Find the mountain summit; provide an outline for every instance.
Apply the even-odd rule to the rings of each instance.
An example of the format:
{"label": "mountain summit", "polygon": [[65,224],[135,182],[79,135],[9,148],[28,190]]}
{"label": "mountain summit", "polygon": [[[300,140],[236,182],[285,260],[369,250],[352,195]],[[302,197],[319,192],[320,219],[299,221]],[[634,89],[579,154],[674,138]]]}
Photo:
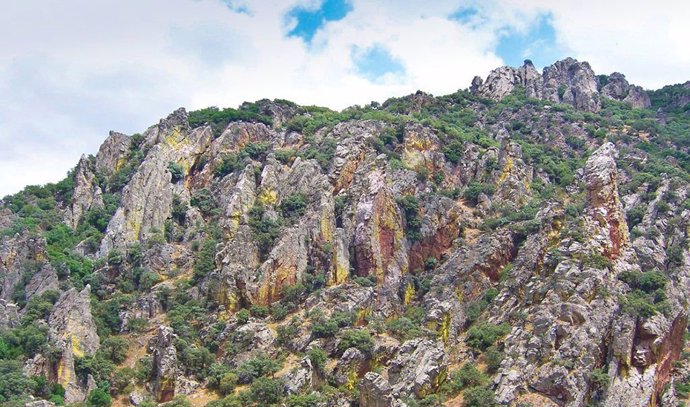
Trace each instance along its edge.
{"label": "mountain summit", "polygon": [[503,67],[473,81],[470,90],[437,97],[421,92],[339,112],[277,100],[246,103],[235,109],[177,110],[139,135],[111,132],[95,156],[84,156],[65,180],[4,197],[0,210],[0,399],[3,405],[50,406],[64,404],[95,406],[277,406],[369,407],[436,406],[678,406],[690,393],[690,365],[685,347],[690,283],[690,185],[690,87],[687,83],[649,92],[628,83],[623,74],[595,75],[588,63],[568,58],[538,72],[528,60],[519,68]]}

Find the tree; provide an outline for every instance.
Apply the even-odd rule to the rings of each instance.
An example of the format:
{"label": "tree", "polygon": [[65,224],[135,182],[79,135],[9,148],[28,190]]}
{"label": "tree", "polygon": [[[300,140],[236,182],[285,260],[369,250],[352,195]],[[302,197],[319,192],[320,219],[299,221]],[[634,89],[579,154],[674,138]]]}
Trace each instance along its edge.
{"label": "tree", "polygon": [[88,395],[86,402],[87,407],[108,407],[111,405],[112,399],[110,395],[104,390],[100,388],[96,388],[91,391]]}
{"label": "tree", "polygon": [[283,384],[280,380],[261,377],[253,382],[250,391],[250,396],[253,401],[262,405],[269,405],[277,403],[281,399],[283,392]]}

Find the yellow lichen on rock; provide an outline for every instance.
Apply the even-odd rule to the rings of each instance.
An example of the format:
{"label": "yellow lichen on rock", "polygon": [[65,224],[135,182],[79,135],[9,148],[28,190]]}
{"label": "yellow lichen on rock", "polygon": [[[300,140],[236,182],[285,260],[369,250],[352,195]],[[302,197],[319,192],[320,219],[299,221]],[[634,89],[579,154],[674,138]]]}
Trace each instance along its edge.
{"label": "yellow lichen on rock", "polygon": [[78,338],[76,338],[73,334],[71,337],[71,346],[73,355],[79,358],[83,357],[84,353],[81,348]]}
{"label": "yellow lichen on rock", "polygon": [[514,164],[512,158],[508,157],[506,160],[504,165],[499,176],[497,183],[500,184],[504,182],[512,172]]}
{"label": "yellow lichen on rock", "polygon": [[415,296],[415,289],[412,283],[408,283],[405,289],[404,298],[404,305],[406,306],[410,304],[413,300]]}
{"label": "yellow lichen on rock", "polygon": [[262,205],[275,205],[278,200],[278,196],[277,192],[270,189],[265,189],[260,192],[258,199],[259,201]]}

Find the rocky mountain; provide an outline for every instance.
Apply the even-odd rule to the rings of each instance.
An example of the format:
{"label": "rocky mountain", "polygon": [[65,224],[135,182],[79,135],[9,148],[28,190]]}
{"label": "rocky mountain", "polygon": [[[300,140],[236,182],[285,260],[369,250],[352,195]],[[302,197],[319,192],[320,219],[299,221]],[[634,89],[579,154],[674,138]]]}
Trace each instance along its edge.
{"label": "rocky mountain", "polygon": [[686,349],[690,284],[690,112],[688,83],[649,92],[628,83],[623,74],[595,75],[589,64],[568,58],[538,72],[532,64],[494,69],[485,80],[475,77],[469,90],[437,97],[422,92],[340,112],[278,100],[246,103],[236,109],[177,110],[139,135],[111,132],[95,156],[84,156],[63,182],[30,187],[1,201],[0,214],[0,404],[10,406],[155,406],[358,406],[362,407],[467,406],[678,406],[690,396],[690,350]]}

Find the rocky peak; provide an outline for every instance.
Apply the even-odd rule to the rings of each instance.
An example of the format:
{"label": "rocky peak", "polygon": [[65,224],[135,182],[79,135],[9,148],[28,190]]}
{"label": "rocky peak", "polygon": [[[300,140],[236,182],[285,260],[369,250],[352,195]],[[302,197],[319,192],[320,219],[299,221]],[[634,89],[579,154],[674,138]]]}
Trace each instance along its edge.
{"label": "rocky peak", "polygon": [[74,178],[75,186],[71,205],[67,208],[66,215],[66,223],[75,230],[83,216],[89,209],[103,207],[102,191],[97,181],[93,167],[93,162],[85,156],[82,156],[75,170]]}
{"label": "rocky peak", "polygon": [[599,244],[605,255],[614,258],[620,254],[623,247],[629,243],[625,214],[619,198],[616,159],[618,152],[613,143],[608,142],[603,145],[590,156],[585,167],[585,181],[587,190],[586,227],[595,241]]}
{"label": "rocky peak", "polygon": [[527,97],[569,104],[580,110],[594,112],[600,110],[602,97],[623,101],[636,108],[646,108],[650,106],[649,96],[642,88],[629,84],[623,75],[614,72],[609,78],[609,82],[599,89],[599,81],[588,62],[580,62],[572,58],[567,58],[544,68],[543,73],[538,72],[530,60],[526,60],[523,66],[516,68],[504,66],[493,70],[484,82],[478,76],[473,79],[470,90],[474,94],[496,100],[500,100],[512,92],[518,87],[524,88]]}
{"label": "rocky peak", "polygon": [[600,84],[601,88],[600,91],[602,95],[612,99],[625,102],[636,108],[647,108],[651,106],[651,102],[648,94],[640,87],[629,84],[624,75],[615,71],[614,73],[607,77],[604,84]]}
{"label": "rocky peak", "polygon": [[110,173],[115,171],[123,166],[129,150],[131,141],[130,137],[121,133],[111,131],[105,141],[102,143],[96,156],[96,168],[100,171],[106,173]]}

